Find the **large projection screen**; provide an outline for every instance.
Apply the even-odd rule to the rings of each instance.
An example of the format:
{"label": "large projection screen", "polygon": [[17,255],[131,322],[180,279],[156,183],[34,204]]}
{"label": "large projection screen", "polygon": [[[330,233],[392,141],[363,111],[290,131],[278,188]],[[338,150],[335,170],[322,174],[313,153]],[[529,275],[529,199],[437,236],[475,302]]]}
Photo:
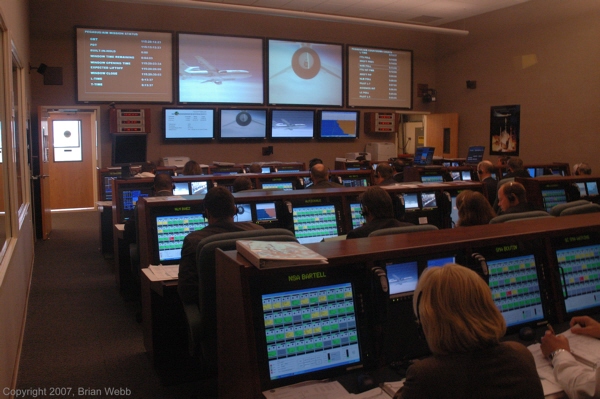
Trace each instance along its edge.
{"label": "large projection screen", "polygon": [[188,34],[178,34],[179,73],[179,103],[211,103],[264,104],[263,54],[264,40],[260,38]]}
{"label": "large projection screen", "polygon": [[412,109],[412,51],[406,50],[371,48],[349,45],[348,50],[348,107],[366,107]]}
{"label": "large projection screen", "polygon": [[77,68],[77,102],[160,102],[169,103],[173,101],[173,73],[172,69],[173,57],[173,34],[168,32],[76,27]]}

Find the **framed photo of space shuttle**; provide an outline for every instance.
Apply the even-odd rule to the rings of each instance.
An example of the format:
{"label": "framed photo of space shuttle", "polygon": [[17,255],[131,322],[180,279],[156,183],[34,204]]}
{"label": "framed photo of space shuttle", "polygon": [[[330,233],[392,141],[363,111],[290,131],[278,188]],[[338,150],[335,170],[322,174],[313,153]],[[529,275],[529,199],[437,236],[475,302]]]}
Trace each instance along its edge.
{"label": "framed photo of space shuttle", "polygon": [[505,106],[492,106],[490,116],[490,155],[512,155],[519,156],[520,132],[520,105],[507,105]]}
{"label": "framed photo of space shuttle", "polygon": [[264,104],[264,39],[260,38],[179,33],[177,46],[178,52],[179,76],[178,80],[179,94],[179,102],[187,104],[197,103],[230,104],[251,104],[260,105]]}
{"label": "framed photo of space shuttle", "polygon": [[314,43],[278,40],[268,39],[268,101],[269,105],[343,106],[343,46],[339,44]]}

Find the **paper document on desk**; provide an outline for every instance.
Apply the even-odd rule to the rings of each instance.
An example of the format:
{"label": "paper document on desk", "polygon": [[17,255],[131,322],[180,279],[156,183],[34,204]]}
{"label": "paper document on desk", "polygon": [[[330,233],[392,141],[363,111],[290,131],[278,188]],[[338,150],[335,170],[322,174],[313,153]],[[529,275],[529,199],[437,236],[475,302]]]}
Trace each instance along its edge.
{"label": "paper document on desk", "polygon": [[179,265],[149,265],[148,269],[153,273],[157,280],[169,280],[178,279],[178,275]]}
{"label": "paper document on desk", "polygon": [[274,389],[262,392],[266,399],[347,399],[351,397],[344,387],[337,381],[330,382],[312,381],[308,381],[306,382],[297,384]]}

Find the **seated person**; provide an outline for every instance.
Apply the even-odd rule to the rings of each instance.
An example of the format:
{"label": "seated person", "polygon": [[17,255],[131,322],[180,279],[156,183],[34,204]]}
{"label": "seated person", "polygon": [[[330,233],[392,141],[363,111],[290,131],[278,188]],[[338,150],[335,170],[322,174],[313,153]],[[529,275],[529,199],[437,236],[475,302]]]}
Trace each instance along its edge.
{"label": "seated person", "polygon": [[[541,340],[541,348],[543,355],[550,358],[552,362],[554,376],[567,395],[571,399],[596,398],[600,398],[600,368],[593,369],[576,360],[571,353],[568,339],[564,336],[556,335],[549,329]],[[596,338],[600,338],[600,323],[597,321],[587,316],[581,316],[570,319],[571,333],[586,335]]]}
{"label": "seated person", "polygon": [[182,173],[182,175],[188,176],[193,175],[200,175],[202,174],[202,170],[200,166],[196,161],[192,160],[191,160],[185,163]]}
{"label": "seated person", "polygon": [[498,182],[493,178],[492,173],[494,173],[494,167],[492,163],[488,160],[484,160],[477,165],[477,174],[480,182],[482,182],[484,190],[484,193],[487,198],[488,202],[492,205],[495,203],[497,194],[497,186]]}
{"label": "seated person", "polygon": [[210,188],[203,201],[204,209],[204,215],[209,225],[200,230],[197,230],[185,236],[182,248],[179,269],[178,291],[181,298],[184,303],[198,303],[199,299],[199,294],[198,289],[199,285],[197,268],[196,263],[196,249],[201,240],[214,234],[232,232],[263,229],[263,227],[251,222],[234,222],[234,217],[237,213],[237,208],[235,204],[234,197],[228,189],[222,186]]}
{"label": "seated person", "polygon": [[394,170],[393,180],[394,178],[395,182],[403,182],[404,180],[404,176],[403,174],[405,165],[403,161],[399,159],[397,159],[393,162],[392,166]]}
{"label": "seated person", "polygon": [[590,166],[586,163],[579,163],[575,165],[574,164],[573,171],[574,175],[591,175],[592,171]]}
{"label": "seated person", "polygon": [[340,184],[329,180],[329,170],[322,163],[318,163],[311,167],[310,171],[310,175],[313,185],[309,188],[337,188],[344,187]]}
{"label": "seated person", "polygon": [[160,173],[154,177],[154,183],[153,190],[154,196],[172,196],[173,194],[174,185],[173,180],[170,174]]}
{"label": "seated person", "polygon": [[408,368],[404,385],[395,395],[394,399],[429,398],[517,398],[540,399],[545,398],[532,353],[522,344],[510,341],[500,342],[506,331],[505,321],[493,300],[488,284],[474,271],[456,264],[448,264],[444,266],[426,269],[419,278],[413,298],[413,309],[432,356],[415,362]]}
{"label": "seated person", "polygon": [[140,173],[136,174],[134,177],[138,178],[155,177],[156,168],[157,168],[155,163],[150,161],[149,161],[142,164],[141,167]]}
{"label": "seated person", "polygon": [[252,162],[248,169],[248,173],[262,173],[262,167],[259,163],[255,162]]}
{"label": "seated person", "polygon": [[249,178],[244,176],[241,176],[236,178],[233,182],[232,188],[234,193],[241,191],[250,190],[254,189],[253,188],[252,182]]}
{"label": "seated person", "polygon": [[507,164],[508,172],[501,178],[511,178],[518,177],[531,178],[529,172],[524,168],[522,159],[516,157],[512,157],[508,159]]}
{"label": "seated person", "polygon": [[498,190],[498,194],[497,194],[499,210],[498,215],[514,213],[527,212],[537,210],[541,210],[527,202],[526,192],[524,186],[517,182],[509,182],[502,185]]}
{"label": "seated person", "polygon": [[394,212],[392,200],[388,192],[378,186],[370,186],[360,195],[359,199],[362,210],[362,214],[365,218],[366,222],[363,226],[359,227],[348,232],[346,239],[366,237],[372,232],[380,229],[394,227],[409,226],[413,224],[399,221],[394,217]]}
{"label": "seated person", "polygon": [[309,161],[308,170],[309,168],[309,172],[310,171],[314,165],[319,164],[323,164],[323,163],[322,159],[318,158],[314,158]]}
{"label": "seated person", "polygon": [[456,226],[469,226],[489,224],[490,220],[496,216],[496,214],[487,199],[479,192],[468,190],[464,190],[457,195],[456,199],[456,203],[459,219]]}
{"label": "seated person", "polygon": [[383,186],[392,185],[397,184],[393,177],[394,173],[393,168],[387,163],[379,163],[374,173],[374,181],[376,185]]}

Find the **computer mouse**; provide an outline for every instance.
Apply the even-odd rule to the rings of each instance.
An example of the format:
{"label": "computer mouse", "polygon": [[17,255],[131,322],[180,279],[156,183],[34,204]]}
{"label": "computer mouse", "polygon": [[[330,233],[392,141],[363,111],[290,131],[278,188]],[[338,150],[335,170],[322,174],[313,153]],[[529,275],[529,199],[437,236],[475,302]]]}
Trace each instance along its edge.
{"label": "computer mouse", "polygon": [[377,386],[375,381],[371,375],[367,374],[360,374],[357,378],[357,387],[358,393],[361,393],[374,388]]}
{"label": "computer mouse", "polygon": [[519,336],[520,340],[527,341],[533,341],[535,338],[535,330],[530,327],[524,327],[519,330]]}

